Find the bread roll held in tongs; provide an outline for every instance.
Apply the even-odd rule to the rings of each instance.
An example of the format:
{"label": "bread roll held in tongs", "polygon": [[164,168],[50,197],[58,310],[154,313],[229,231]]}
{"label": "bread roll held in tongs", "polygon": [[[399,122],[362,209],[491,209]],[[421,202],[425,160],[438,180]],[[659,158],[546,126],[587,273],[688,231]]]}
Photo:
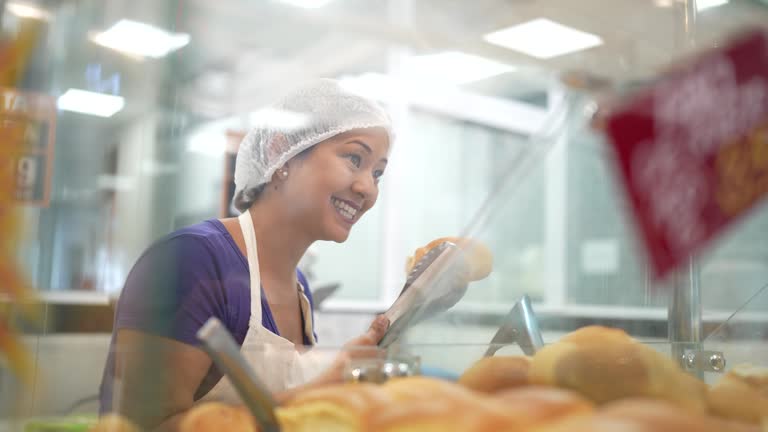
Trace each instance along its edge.
{"label": "bread roll held in tongs", "polygon": [[408,259],[406,269],[408,276],[398,298],[385,314],[390,319],[390,327],[378,345],[385,347],[394,342],[407,327],[419,321],[449,309],[459,301],[465,293],[469,282],[484,278],[491,272],[493,259],[490,250],[479,242],[467,238],[445,237],[433,241],[423,247],[416,250],[414,256]]}

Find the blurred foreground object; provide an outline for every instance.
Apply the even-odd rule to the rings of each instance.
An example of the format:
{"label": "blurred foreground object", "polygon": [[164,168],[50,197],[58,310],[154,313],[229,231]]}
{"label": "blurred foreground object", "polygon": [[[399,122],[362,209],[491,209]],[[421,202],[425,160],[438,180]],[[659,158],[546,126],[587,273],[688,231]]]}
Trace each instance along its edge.
{"label": "blurred foreground object", "polygon": [[208,402],[196,406],[185,415],[180,424],[179,429],[180,432],[222,432],[226,431],[231,432],[258,432],[259,430],[254,419],[245,407],[238,407],[216,402]]}
{"label": "blurred foreground object", "polygon": [[12,319],[7,314],[14,309],[20,310],[25,318],[34,319],[33,307],[35,301],[31,288],[16,263],[16,252],[23,232],[21,215],[18,207],[20,178],[26,174],[23,169],[26,165],[28,146],[37,144],[28,137],[35,136],[37,104],[32,101],[36,98],[27,99],[20,96],[24,93],[7,88],[16,86],[21,80],[44,24],[35,20],[21,19],[16,35],[0,35],[0,90],[4,90],[0,102],[0,299],[20,308],[0,308],[0,356],[5,358],[7,366],[27,384],[32,381],[33,365],[31,357],[14,331]]}
{"label": "blurred foreground object", "polygon": [[100,418],[97,424],[92,427],[88,432],[141,432],[137,426],[124,417],[118,414],[109,414]]}
{"label": "blurred foreground object", "polygon": [[710,391],[708,395],[708,403],[712,412],[726,418],[757,424],[762,422],[768,427],[768,368],[745,365],[735,367],[724,376]]}
{"label": "blurred foreground object", "polygon": [[655,277],[662,278],[708,244],[727,227],[743,217],[768,195],[768,35],[760,29],[743,33],[716,50],[710,51],[690,61],[678,63],[651,85],[615,105],[606,118],[605,130],[614,148],[618,171],[631,207]]}

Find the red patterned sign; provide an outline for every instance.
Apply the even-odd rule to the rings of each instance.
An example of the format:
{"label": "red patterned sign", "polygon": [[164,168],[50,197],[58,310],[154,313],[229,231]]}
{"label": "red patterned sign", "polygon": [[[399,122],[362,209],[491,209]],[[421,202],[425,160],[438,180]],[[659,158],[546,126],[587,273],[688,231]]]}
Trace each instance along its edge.
{"label": "red patterned sign", "polygon": [[45,206],[49,205],[56,120],[56,100],[52,96],[8,88],[0,87],[0,165],[10,173],[10,181],[4,176],[6,183],[2,193],[9,194],[17,202],[28,205]]}
{"label": "red patterned sign", "polygon": [[606,129],[614,147],[620,174],[656,277],[661,277],[704,247],[727,227],[746,214],[768,195],[768,34],[761,31],[750,31],[732,40],[723,48],[709,52],[677,69],[615,110],[607,120]]}

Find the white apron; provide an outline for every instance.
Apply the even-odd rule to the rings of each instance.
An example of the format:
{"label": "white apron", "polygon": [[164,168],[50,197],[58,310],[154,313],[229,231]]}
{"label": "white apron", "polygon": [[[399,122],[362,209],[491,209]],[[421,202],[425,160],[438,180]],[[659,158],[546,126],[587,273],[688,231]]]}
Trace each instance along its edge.
{"label": "white apron", "polygon": [[[250,315],[249,326],[240,351],[256,374],[271,392],[279,392],[305,383],[319,374],[330,363],[320,355],[315,355],[313,350],[300,354],[292,342],[270,331],[262,325],[261,289],[259,268],[255,233],[250,213],[246,211],[238,217],[245,241],[246,252],[250,275]],[[224,376],[199,402],[216,400],[232,403],[240,403],[240,398],[228,378]],[[304,322],[304,332],[313,345],[316,344],[313,328],[311,306],[302,288],[299,286],[300,305]]]}

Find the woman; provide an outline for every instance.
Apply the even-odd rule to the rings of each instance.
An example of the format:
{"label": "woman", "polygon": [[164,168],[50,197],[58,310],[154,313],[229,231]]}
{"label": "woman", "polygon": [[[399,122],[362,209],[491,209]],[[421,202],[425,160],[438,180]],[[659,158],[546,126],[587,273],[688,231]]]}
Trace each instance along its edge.
{"label": "woman", "polygon": [[[117,306],[115,329],[101,390],[102,412],[117,410],[147,427],[173,431],[183,413],[197,401],[212,399],[236,400],[232,385],[213,367],[211,359],[200,349],[195,333],[212,315],[223,322],[243,348],[242,352],[279,402],[300,388],[341,380],[340,362],[320,374],[313,356],[299,354],[295,347],[315,344],[310,290],[296,266],[311,243],[320,240],[345,242],[353,225],[377,202],[379,180],[384,173],[392,138],[389,118],[378,104],[349,93],[332,80],[319,80],[295,91],[266,113],[279,114],[259,121],[242,142],[236,160],[234,206],[243,213],[237,218],[210,220],[175,232],[150,247],[131,270]],[[374,321],[367,333],[352,341],[350,345],[375,345],[389,324],[382,315]]]}

